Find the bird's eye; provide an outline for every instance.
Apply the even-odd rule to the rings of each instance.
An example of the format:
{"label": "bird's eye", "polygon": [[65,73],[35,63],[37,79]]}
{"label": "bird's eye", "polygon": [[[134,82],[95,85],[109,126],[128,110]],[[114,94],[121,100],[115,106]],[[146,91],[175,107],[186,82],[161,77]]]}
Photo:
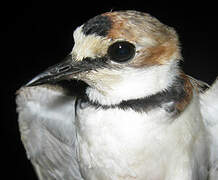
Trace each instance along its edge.
{"label": "bird's eye", "polygon": [[133,58],[135,54],[135,46],[132,44],[126,41],[118,41],[120,42],[116,42],[109,47],[107,52],[109,57],[112,61],[118,62],[120,63],[125,62]]}

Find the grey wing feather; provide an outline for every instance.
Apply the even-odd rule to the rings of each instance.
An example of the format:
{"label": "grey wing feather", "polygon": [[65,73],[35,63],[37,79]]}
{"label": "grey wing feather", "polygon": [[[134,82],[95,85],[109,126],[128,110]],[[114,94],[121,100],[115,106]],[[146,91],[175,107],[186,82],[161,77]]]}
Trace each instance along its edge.
{"label": "grey wing feather", "polygon": [[70,96],[65,95],[64,91],[59,88],[53,88],[49,86],[37,86],[35,87],[26,87],[19,90],[16,100],[17,104],[18,119],[21,136],[22,141],[26,150],[28,157],[31,161],[40,180],[82,180],[77,159],[76,144],[75,114],[75,98]]}
{"label": "grey wing feather", "polygon": [[205,125],[210,135],[210,164],[210,180],[217,180],[218,178],[218,78],[209,89],[201,93],[200,96],[201,111]]}

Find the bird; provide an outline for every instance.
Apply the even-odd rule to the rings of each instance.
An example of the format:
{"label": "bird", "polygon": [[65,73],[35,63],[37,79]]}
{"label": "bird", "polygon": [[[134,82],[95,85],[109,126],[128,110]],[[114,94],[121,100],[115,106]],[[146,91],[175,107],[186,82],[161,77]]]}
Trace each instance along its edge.
{"label": "bird", "polygon": [[[23,144],[28,158],[31,162],[39,179],[44,180],[218,180],[218,79],[210,86],[206,83],[187,75],[180,66],[180,62],[183,58],[181,52],[181,46],[175,29],[162,23],[156,18],[149,14],[133,10],[105,12],[92,18],[77,28],[73,33],[74,43],[72,50],[63,61],[48,68],[20,88],[16,94],[16,98],[19,128]],[[79,95],[72,90],[74,86],[79,86]],[[80,88],[79,83],[85,83],[84,88]]]}

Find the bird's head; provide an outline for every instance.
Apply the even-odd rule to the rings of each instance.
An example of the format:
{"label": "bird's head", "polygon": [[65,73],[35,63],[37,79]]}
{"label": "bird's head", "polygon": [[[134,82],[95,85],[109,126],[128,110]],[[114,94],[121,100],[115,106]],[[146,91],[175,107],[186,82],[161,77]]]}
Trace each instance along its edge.
{"label": "bird's head", "polygon": [[30,81],[26,86],[38,85],[51,82],[53,83],[67,79],[76,79],[84,81],[89,85],[86,92],[90,100],[99,102],[105,105],[109,105],[118,103],[124,100],[134,99],[149,96],[163,90],[168,88],[179,74],[178,66],[178,62],[181,57],[178,38],[174,29],[163,24],[155,18],[145,13],[133,11],[120,11],[118,12],[110,12],[99,15],[91,19],[81,26],[76,29],[74,33],[74,39],[75,43],[71,53],[65,60],[60,63],[49,68]]}

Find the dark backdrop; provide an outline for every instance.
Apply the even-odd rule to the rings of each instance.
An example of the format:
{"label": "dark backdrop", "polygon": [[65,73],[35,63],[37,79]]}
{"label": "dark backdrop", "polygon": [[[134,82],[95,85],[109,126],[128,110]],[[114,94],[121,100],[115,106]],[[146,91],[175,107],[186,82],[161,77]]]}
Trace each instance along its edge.
{"label": "dark backdrop", "polygon": [[24,149],[21,143],[18,128],[15,101],[15,92],[18,88],[47,67],[56,63],[62,59],[70,52],[73,45],[73,41],[72,34],[74,29],[90,18],[104,12],[114,10],[132,9],[147,12],[158,18],[164,23],[174,27],[177,31],[180,37],[184,62],[181,64],[186,73],[211,84],[218,74],[217,65],[217,42],[218,38],[217,31],[217,15],[216,4],[210,4],[204,1],[193,4],[181,1],[167,2],[162,3],[150,0],[137,2],[136,0],[122,2],[120,1],[100,1],[96,2],[92,1],[53,1],[32,1],[9,1],[1,5],[1,35],[1,82],[2,110],[0,130],[1,134],[1,163],[3,166],[1,177],[5,175],[5,179],[11,179],[13,178],[25,180],[35,180],[36,178],[29,162],[26,157]]}

